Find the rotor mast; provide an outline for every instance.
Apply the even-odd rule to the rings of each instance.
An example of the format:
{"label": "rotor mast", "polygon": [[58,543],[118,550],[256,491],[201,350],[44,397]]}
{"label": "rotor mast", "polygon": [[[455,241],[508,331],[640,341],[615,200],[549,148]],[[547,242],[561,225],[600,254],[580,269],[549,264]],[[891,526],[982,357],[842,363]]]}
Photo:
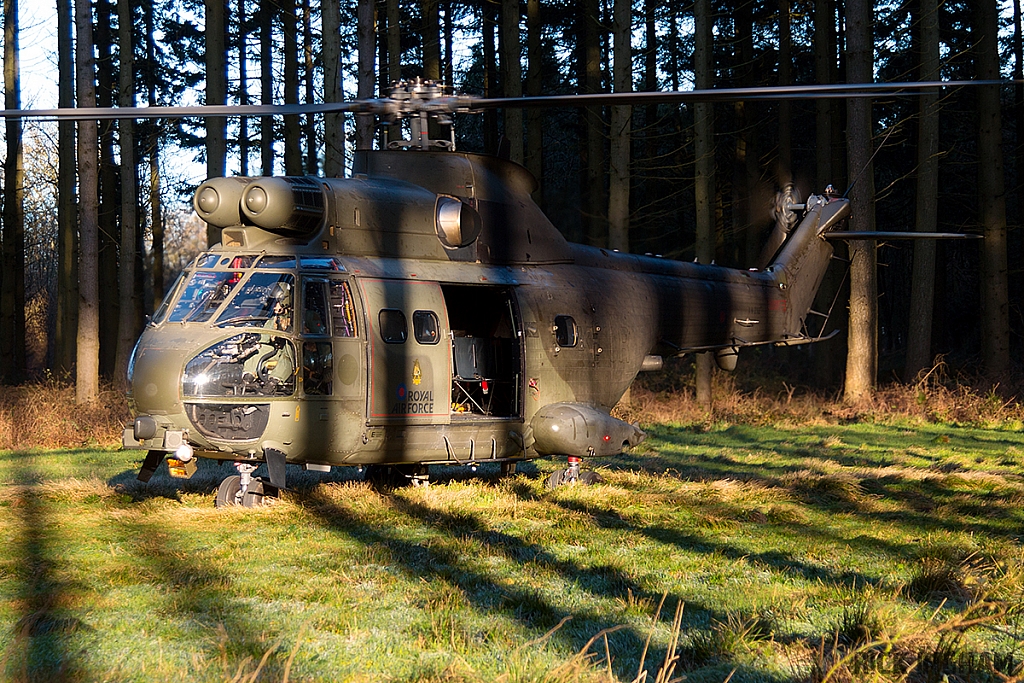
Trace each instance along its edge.
{"label": "rotor mast", "polygon": [[[381,125],[385,131],[385,147],[392,150],[405,149],[427,151],[435,150],[452,151],[456,149],[453,121],[451,114],[457,111],[469,113],[468,98],[455,96],[453,87],[434,81],[417,78],[407,81],[394,82],[389,91],[389,100],[392,105],[387,111],[383,112]],[[401,121],[408,118],[410,126],[410,137],[405,139]],[[447,139],[431,137],[431,127],[437,132],[447,131]],[[397,139],[391,139],[391,130],[397,130]],[[432,119],[436,122],[434,126],[430,125]],[[464,106],[461,100],[467,100]]]}

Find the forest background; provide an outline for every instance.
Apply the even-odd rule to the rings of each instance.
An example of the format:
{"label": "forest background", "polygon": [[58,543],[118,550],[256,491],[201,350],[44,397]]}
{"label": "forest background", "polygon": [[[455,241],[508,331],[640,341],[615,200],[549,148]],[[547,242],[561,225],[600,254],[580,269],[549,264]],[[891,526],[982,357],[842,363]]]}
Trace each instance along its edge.
{"label": "forest background", "polygon": [[[753,266],[769,225],[776,192],[792,181],[804,197],[832,185],[841,193],[853,183],[853,229],[980,232],[984,242],[853,243],[824,281],[814,310],[831,313],[821,333],[844,330],[830,342],[775,352],[775,364],[795,382],[858,400],[871,396],[878,379],[913,381],[940,356],[993,386],[1012,386],[1023,337],[1024,85],[937,88],[916,96],[550,109],[510,109],[456,118],[457,148],[494,153],[502,146],[540,181],[534,198],[571,241],[738,267]],[[879,2],[822,0],[699,0],[689,4],[650,0],[412,0],[119,0],[56,0],[55,46],[60,107],[330,102],[386,95],[390,82],[419,77],[445,82],[461,92],[501,96],[882,81],[1022,79],[1021,0]],[[275,117],[157,119],[47,123],[6,117],[0,282],[0,384],[74,377],[79,403],[93,401],[104,378],[123,388],[130,351],[149,314],[187,261],[216,237],[193,215],[188,201],[198,181],[173,170],[195,161],[210,175],[344,174],[354,150],[380,144],[371,122],[345,115]],[[4,109],[21,109],[19,2],[3,1]]]}

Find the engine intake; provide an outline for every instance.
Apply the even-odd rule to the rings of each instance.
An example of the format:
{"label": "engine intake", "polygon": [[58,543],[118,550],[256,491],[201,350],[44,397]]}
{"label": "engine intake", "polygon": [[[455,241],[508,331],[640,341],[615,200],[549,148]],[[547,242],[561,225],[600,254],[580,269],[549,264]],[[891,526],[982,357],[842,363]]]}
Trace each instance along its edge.
{"label": "engine intake", "polygon": [[254,180],[246,186],[241,194],[240,209],[246,220],[263,229],[279,234],[290,236],[310,236],[321,228],[325,212],[325,199],[324,192],[319,182],[312,178],[300,177],[265,177]]}

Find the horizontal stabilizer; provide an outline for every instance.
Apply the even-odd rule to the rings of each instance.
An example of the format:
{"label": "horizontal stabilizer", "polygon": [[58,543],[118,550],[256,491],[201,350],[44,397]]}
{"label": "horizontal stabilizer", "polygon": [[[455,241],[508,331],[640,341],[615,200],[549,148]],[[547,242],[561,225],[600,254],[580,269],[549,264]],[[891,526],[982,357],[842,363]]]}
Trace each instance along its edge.
{"label": "horizontal stabilizer", "polygon": [[982,235],[967,233],[921,232],[864,231],[860,232],[851,232],[840,231],[824,233],[823,237],[830,240],[887,240],[910,239],[983,239]]}

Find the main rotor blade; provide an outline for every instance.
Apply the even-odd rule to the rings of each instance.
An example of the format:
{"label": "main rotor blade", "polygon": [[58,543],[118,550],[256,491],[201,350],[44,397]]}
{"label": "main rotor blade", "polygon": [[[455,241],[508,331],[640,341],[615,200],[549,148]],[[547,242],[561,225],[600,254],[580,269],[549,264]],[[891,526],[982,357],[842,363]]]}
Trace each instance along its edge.
{"label": "main rotor blade", "polygon": [[564,107],[699,102],[724,102],[744,100],[769,100],[907,96],[933,89],[973,86],[997,86],[1024,83],[1020,80],[973,80],[969,81],[943,81],[774,86],[739,88],[717,88],[698,90],[553,95],[515,98],[480,98],[469,95],[444,96],[430,99],[416,97],[367,99],[336,103],[280,105],[223,105],[16,109],[0,110],[0,116],[11,119],[68,120],[152,119],[167,118],[210,117],[225,118],[337,113],[373,114],[382,116],[399,117],[421,112],[432,113],[468,113],[496,108]]}
{"label": "main rotor blade", "polygon": [[31,119],[48,121],[73,120],[152,119],[166,118],[215,117],[231,118],[255,116],[276,116],[327,113],[359,113],[374,114],[387,113],[395,109],[393,101],[388,99],[374,99],[335,103],[280,105],[208,105],[184,106],[111,107],[0,110],[0,115],[4,118]]}
{"label": "main rotor blade", "polygon": [[838,231],[834,232],[828,232],[822,235],[825,239],[832,240],[889,240],[912,239],[983,239],[983,235],[968,233],[922,232],[910,231],[903,232],[883,231],[869,231],[853,232]]}
{"label": "main rotor blade", "polygon": [[808,85],[773,86],[741,88],[720,88],[680,91],[653,91],[537,96],[533,97],[472,99],[470,109],[482,109],[504,107],[576,106],[597,106],[622,104],[639,105],[684,102],[726,102],[742,100],[822,99],[860,97],[884,97],[902,95],[915,95],[926,90],[948,87],[1009,85],[1024,81],[973,80],[969,81],[943,81]]}

